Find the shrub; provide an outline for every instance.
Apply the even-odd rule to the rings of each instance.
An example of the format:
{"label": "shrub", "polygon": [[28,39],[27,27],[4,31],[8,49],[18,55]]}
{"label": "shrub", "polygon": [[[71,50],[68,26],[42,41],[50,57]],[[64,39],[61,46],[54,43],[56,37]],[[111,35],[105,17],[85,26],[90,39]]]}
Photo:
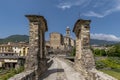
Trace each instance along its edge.
{"label": "shrub", "polygon": [[96,61],[96,68],[99,69],[109,68],[114,69],[120,69],[120,62],[119,58],[117,59],[109,58],[108,56],[108,58]]}
{"label": "shrub", "polygon": [[93,51],[94,55],[97,56],[107,56],[106,51],[103,49],[99,50],[101,49],[96,49],[94,50]]}
{"label": "shrub", "polygon": [[95,62],[96,66],[96,69],[101,69],[106,68],[106,66],[103,62],[99,61],[97,61]]}
{"label": "shrub", "polygon": [[76,50],[76,48],[74,47],[71,53],[71,56],[75,56]]}
{"label": "shrub", "polygon": [[24,69],[24,67],[22,66],[16,69],[10,69],[7,73],[2,75],[1,77],[0,75],[0,80],[9,80],[7,79],[15,75],[16,74],[17,74],[23,71]]}

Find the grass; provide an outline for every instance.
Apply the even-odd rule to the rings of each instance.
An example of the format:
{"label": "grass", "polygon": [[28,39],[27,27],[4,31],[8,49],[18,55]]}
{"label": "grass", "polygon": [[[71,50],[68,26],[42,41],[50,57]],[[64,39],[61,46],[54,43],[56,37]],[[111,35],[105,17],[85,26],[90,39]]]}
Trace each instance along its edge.
{"label": "grass", "polygon": [[21,72],[24,70],[24,67],[21,67],[16,69],[12,69],[8,70],[5,74],[0,75],[0,80],[8,80],[8,79],[16,74],[17,74]]}
{"label": "grass", "polygon": [[101,58],[101,59],[96,61],[96,68],[101,71],[116,78],[116,79],[120,80],[120,58],[118,57],[108,57],[106,58]]}
{"label": "grass", "polygon": [[120,72],[113,70],[100,70],[103,72],[114,77],[119,80],[120,80]]}

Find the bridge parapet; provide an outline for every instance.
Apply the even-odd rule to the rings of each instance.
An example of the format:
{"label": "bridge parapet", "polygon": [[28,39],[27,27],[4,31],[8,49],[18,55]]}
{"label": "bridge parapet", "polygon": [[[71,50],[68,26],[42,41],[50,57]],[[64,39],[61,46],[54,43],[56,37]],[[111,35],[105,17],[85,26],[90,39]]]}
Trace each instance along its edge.
{"label": "bridge parapet", "polygon": [[47,70],[47,61],[44,48],[45,46],[45,33],[48,29],[47,27],[47,23],[44,17],[39,15],[26,15],[27,19],[28,17],[29,23],[29,29],[30,27],[29,34],[30,34],[29,37],[29,54],[27,54],[26,58],[25,67],[25,71],[17,75],[14,75],[16,76],[10,79],[11,80],[38,80],[40,76],[43,72]]}
{"label": "bridge parapet", "polygon": [[29,71],[25,71],[21,73],[16,75],[13,77],[12,77],[9,79],[7,80],[35,80],[35,70],[27,70]]}

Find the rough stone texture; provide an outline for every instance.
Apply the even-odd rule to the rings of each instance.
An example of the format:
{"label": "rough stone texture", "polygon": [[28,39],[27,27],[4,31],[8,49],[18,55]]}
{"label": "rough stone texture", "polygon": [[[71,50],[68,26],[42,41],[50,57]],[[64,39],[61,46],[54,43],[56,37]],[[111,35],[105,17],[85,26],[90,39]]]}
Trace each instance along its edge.
{"label": "rough stone texture", "polygon": [[[75,65],[75,69],[79,71],[80,71],[80,73],[75,71],[75,70],[64,62],[56,58],[53,58],[53,66],[50,67],[47,72],[44,77],[44,80],[79,80],[118,80],[108,75],[98,71],[95,68],[95,64],[92,52],[91,51],[89,45],[90,35],[89,28],[90,30],[89,23],[90,25],[90,20],[78,20],[75,25],[73,32],[75,32],[75,33],[77,37],[76,42],[76,50]],[[30,23],[30,31],[29,48],[29,53],[26,60],[25,71],[19,74],[18,74],[8,80],[43,80],[39,78],[42,73],[47,69],[46,60],[44,50],[44,33],[47,29],[47,26],[45,20],[42,16],[30,15],[25,16],[29,19]],[[46,79],[46,76],[50,76],[48,77]],[[53,70],[49,70],[49,69],[53,68],[51,69]],[[56,74],[51,74],[54,73]]]}
{"label": "rough stone texture", "polygon": [[90,49],[90,44],[89,46],[90,38],[90,22],[92,21],[88,20],[84,20],[80,19],[81,20],[78,20],[75,24],[73,31],[74,33],[75,31],[76,39],[76,53],[75,60],[75,64],[74,68],[82,73],[82,75],[84,75],[86,79],[87,80],[117,80],[108,75],[98,71],[95,69],[95,63],[93,55],[91,50]]}
{"label": "rough stone texture", "polygon": [[47,31],[47,26],[46,21],[43,16],[33,15],[26,15],[26,16],[29,20],[30,24],[30,28],[29,35],[30,33],[29,38],[29,54],[27,55],[25,67],[26,72],[28,70],[35,70],[35,74],[36,78],[35,80],[37,80],[39,75],[41,75],[41,73],[42,73],[47,69],[46,64],[46,60],[44,50],[44,45],[45,47],[44,42],[45,44],[44,35],[45,31]]}
{"label": "rough stone texture", "polygon": [[92,53],[90,49],[89,43],[90,41],[89,42],[90,38],[90,26],[89,26],[91,21],[89,20],[81,20],[81,19],[77,21],[74,27],[73,32],[75,32],[76,38],[77,36],[76,43],[76,51],[75,64],[75,68],[80,71],[87,76],[88,75],[87,70],[94,68],[95,68],[94,58],[93,57]]}
{"label": "rough stone texture", "polygon": [[97,69],[93,69],[88,72],[91,72],[93,76],[93,80],[118,80],[116,79],[115,78],[104,73],[96,70]]}
{"label": "rough stone texture", "polygon": [[62,34],[56,32],[52,32],[50,35],[50,47],[53,49],[60,49],[63,44],[63,40],[62,42],[63,38]]}
{"label": "rough stone texture", "polygon": [[57,50],[55,49],[66,50],[71,50],[71,47],[72,49],[75,45],[75,43],[74,39],[71,38],[70,35],[71,37],[70,33],[70,29],[68,26],[66,29],[66,35],[65,36],[57,32],[54,32],[50,33],[50,38],[49,43],[50,41],[49,46],[52,48],[50,49]]}
{"label": "rough stone texture", "polygon": [[12,80],[38,80],[40,75],[46,70],[47,70],[47,65],[45,64],[47,64],[45,52],[44,53],[45,49],[44,51],[45,43],[44,35],[46,30],[47,32],[47,25],[46,21],[43,16],[35,15],[26,15],[26,16],[28,19],[30,23],[29,40],[29,52],[26,58],[25,67],[25,71],[17,75],[14,75],[16,76],[9,79]]}
{"label": "rough stone texture", "polygon": [[75,31],[76,39],[76,49],[75,64],[75,69],[81,72],[86,78],[87,79],[92,80],[92,76],[93,77],[91,73],[88,72],[88,70],[90,70],[94,68],[95,68],[94,58],[93,57],[92,53],[90,49],[89,43],[90,37],[90,22],[92,21],[88,20],[84,20],[80,19],[81,20],[78,20],[75,24],[73,31],[74,33]]}
{"label": "rough stone texture", "polygon": [[80,72],[75,71],[75,70],[72,66],[71,67],[67,61],[60,59],[56,57],[50,59],[53,60],[53,63],[48,69],[45,73],[46,74],[43,74],[39,80],[85,80],[84,76],[79,73]]}
{"label": "rough stone texture", "polygon": [[7,80],[35,80],[35,71],[33,70],[30,70],[23,72],[14,76],[15,77],[11,77],[10,79]]}

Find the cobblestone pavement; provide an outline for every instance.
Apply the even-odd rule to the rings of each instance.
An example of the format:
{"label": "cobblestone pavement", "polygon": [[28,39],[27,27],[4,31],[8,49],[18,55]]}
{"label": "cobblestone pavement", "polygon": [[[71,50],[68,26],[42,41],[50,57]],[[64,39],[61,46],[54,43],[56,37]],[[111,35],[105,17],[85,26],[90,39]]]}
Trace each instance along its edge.
{"label": "cobblestone pavement", "polygon": [[85,80],[83,76],[79,73],[77,72],[70,66],[64,61],[59,59],[60,58],[51,58],[51,64],[48,66],[50,66],[48,70],[42,75],[40,80]]}

